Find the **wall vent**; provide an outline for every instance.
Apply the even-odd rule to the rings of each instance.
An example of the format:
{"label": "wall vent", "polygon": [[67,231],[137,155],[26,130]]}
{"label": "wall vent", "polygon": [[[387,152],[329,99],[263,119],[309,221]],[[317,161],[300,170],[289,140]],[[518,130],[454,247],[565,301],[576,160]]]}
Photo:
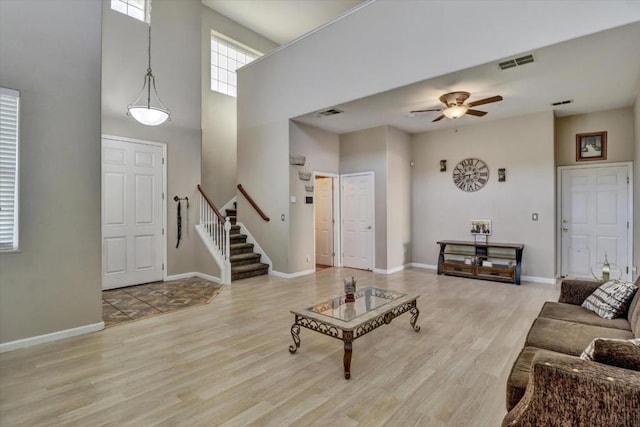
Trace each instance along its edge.
{"label": "wall vent", "polygon": [[317,112],[315,115],[317,117],[325,117],[343,113],[343,111],[337,108],[329,108],[329,109]]}
{"label": "wall vent", "polygon": [[569,104],[573,102],[573,100],[565,100],[563,101],[555,102],[550,105],[555,106],[557,106],[567,104]]}
{"label": "wall vent", "polygon": [[500,62],[498,65],[501,70],[504,70],[518,66],[519,66],[534,62],[534,58],[532,54],[527,55],[511,59]]}

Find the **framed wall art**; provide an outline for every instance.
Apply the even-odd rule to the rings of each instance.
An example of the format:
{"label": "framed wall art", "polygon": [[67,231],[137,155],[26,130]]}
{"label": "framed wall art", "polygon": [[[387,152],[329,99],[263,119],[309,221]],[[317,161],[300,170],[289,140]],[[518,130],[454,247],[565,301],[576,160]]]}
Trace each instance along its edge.
{"label": "framed wall art", "polygon": [[576,134],[576,161],[582,161],[605,160],[607,159],[607,131],[596,132]]}

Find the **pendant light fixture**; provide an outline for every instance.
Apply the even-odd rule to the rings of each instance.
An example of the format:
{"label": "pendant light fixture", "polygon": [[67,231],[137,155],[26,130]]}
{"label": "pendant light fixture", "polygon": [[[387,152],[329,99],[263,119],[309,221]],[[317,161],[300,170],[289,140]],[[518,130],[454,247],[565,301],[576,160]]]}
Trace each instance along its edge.
{"label": "pendant light fixture", "polygon": [[144,80],[144,84],[142,90],[136,100],[128,106],[128,110],[127,114],[131,116],[140,123],[149,126],[156,126],[163,123],[170,118],[170,112],[161,101],[157,93],[155,83],[155,79],[152,73],[151,64],[151,25],[149,22],[148,64],[148,68]]}

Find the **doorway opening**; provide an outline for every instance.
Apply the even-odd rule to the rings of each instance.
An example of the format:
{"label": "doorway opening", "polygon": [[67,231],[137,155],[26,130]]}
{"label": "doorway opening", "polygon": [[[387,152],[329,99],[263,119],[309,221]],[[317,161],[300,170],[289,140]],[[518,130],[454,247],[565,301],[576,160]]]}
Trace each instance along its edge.
{"label": "doorway opening", "polygon": [[340,233],[339,208],[339,194],[338,175],[334,174],[319,172],[314,172],[314,231],[315,271],[340,265],[339,252]]}

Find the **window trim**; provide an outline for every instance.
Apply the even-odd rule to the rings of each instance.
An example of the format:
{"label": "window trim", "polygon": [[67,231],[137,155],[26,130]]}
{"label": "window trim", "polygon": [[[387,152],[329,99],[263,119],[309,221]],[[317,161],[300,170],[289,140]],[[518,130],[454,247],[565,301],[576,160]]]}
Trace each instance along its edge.
{"label": "window trim", "polygon": [[13,227],[12,248],[0,248],[0,253],[5,253],[20,252],[19,228],[20,222],[20,169],[20,120],[21,94],[19,90],[4,87],[0,87],[0,94],[3,96],[7,96],[14,97],[16,101],[16,119],[15,142],[15,166],[14,171],[15,175],[14,180],[14,196],[13,200],[14,204],[13,215]]}
{"label": "window trim", "polygon": [[[150,24],[151,16],[151,4],[152,0],[144,0],[144,7],[143,11],[144,17],[142,20],[135,16],[129,13],[129,8],[131,7],[137,10],[141,10],[139,8],[130,4],[130,0],[110,0],[110,6],[111,10],[118,12],[137,20],[141,22],[145,22],[146,24]],[[114,4],[122,4],[126,5],[126,13],[116,8],[114,8]]]}

